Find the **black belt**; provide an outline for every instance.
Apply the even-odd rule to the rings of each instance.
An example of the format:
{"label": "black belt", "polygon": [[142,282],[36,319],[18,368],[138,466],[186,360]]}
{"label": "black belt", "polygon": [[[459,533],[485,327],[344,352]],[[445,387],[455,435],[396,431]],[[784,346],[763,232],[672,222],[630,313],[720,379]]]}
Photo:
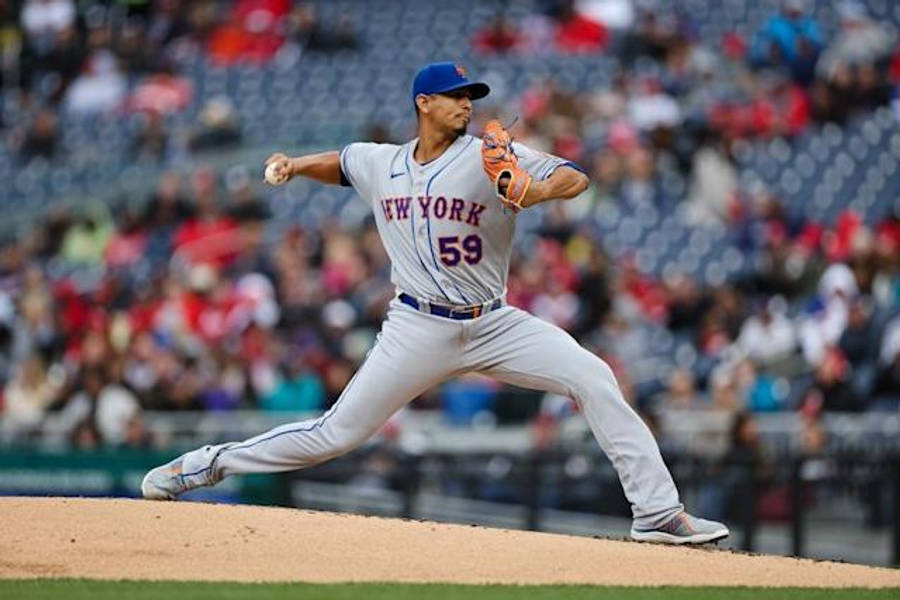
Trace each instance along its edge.
{"label": "black belt", "polygon": [[400,301],[408,305],[417,310],[430,313],[430,314],[456,320],[467,320],[476,318],[485,313],[495,310],[503,305],[503,301],[499,298],[495,299],[489,306],[478,305],[463,307],[459,307],[428,303],[425,307],[415,298],[405,293],[400,293],[398,297]]}

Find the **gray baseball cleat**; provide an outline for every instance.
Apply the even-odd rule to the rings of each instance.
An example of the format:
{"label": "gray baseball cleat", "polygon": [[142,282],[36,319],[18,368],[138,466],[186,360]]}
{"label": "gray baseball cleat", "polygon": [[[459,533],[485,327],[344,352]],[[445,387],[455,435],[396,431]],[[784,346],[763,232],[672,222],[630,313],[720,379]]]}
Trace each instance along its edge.
{"label": "gray baseball cleat", "polygon": [[188,478],[182,474],[183,455],[168,463],[150,470],[142,480],[141,491],[144,498],[154,500],[174,500],[179,495],[192,489],[209,485],[206,479],[195,475]]}
{"label": "gray baseball cleat", "polygon": [[665,524],[653,529],[640,529],[632,527],[630,535],[633,540],[679,545],[684,544],[702,544],[716,541],[723,539],[729,535],[729,530],[724,524],[695,517],[682,510]]}

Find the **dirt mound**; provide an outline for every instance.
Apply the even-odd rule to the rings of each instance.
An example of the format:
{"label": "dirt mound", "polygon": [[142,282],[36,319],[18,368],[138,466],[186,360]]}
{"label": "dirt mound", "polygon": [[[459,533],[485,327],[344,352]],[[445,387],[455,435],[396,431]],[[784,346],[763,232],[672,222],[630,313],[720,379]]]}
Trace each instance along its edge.
{"label": "dirt mound", "polygon": [[124,579],[335,582],[340,581],[382,581],[539,584],[546,583],[573,583],[619,585],[669,585],[877,587],[900,586],[900,571],[847,564],[765,556],[750,556],[712,549],[674,548],[618,541],[424,522],[415,522],[288,509],[190,503],[165,503],[130,500],[39,498],[0,498],[0,578],[65,577]]}

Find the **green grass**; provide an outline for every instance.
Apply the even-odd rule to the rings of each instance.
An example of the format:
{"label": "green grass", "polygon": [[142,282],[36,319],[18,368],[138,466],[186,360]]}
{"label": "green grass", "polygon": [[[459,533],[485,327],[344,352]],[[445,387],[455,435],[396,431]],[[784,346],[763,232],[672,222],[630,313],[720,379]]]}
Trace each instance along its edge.
{"label": "green grass", "polygon": [[172,600],[186,598],[193,600],[225,600],[243,598],[258,600],[418,600],[422,599],[433,600],[543,600],[547,599],[598,600],[705,600],[716,599],[739,600],[895,600],[900,597],[900,588],[882,590],[787,588],[778,589],[762,588],[666,587],[649,588],[577,586],[528,586],[361,583],[355,584],[311,584],[305,583],[259,584],[127,581],[115,582],[74,579],[48,580],[0,580],[0,598],[14,600],[60,599],[73,600]]}

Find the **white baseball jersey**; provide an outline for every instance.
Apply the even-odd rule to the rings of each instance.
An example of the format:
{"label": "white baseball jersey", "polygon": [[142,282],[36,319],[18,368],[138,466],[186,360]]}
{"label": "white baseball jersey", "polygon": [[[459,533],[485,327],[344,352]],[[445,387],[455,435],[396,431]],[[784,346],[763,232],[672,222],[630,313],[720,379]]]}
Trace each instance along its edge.
{"label": "white baseball jersey", "polygon": [[[504,295],[516,218],[515,212],[502,206],[482,166],[481,139],[466,134],[455,140],[441,156],[422,166],[413,159],[417,138],[403,145],[366,143],[352,143],[340,152],[340,166],[345,179],[373,209],[380,236],[392,263],[392,281],[398,290],[431,302],[455,305],[481,304]],[[559,166],[572,164],[560,158],[514,143],[513,148],[522,167],[538,180],[548,177]]]}

